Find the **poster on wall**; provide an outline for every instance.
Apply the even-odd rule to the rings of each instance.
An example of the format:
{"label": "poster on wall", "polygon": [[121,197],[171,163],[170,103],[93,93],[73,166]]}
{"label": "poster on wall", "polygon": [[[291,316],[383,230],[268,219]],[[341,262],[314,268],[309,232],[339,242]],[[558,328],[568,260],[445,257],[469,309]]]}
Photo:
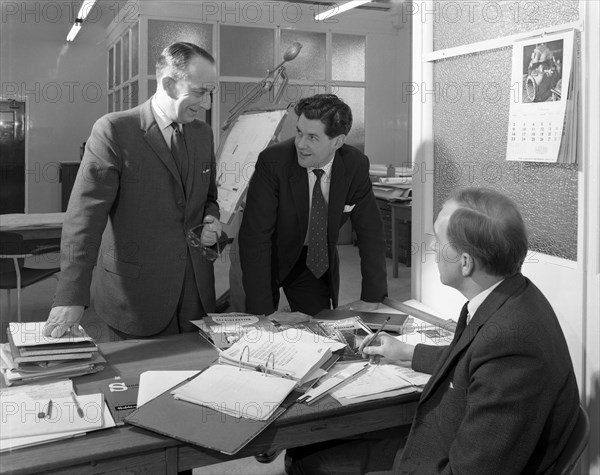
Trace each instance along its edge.
{"label": "poster on wall", "polygon": [[515,92],[510,103],[507,146],[507,160],[518,161],[559,162],[576,163],[577,126],[578,76],[578,61],[574,61],[575,46],[574,42],[575,32],[572,30],[567,32],[522,40],[514,43],[513,48],[511,84]]}

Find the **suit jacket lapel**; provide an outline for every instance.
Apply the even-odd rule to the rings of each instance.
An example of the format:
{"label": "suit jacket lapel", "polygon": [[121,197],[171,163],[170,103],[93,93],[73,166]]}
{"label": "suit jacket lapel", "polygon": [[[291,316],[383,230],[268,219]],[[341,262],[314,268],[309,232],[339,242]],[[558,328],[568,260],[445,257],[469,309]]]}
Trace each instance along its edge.
{"label": "suit jacket lapel", "polygon": [[199,155],[197,140],[199,134],[193,132],[193,124],[187,124],[183,126],[188,156],[188,172],[185,185],[186,194],[188,198],[194,188],[195,170],[196,160]]}
{"label": "suit jacket lapel", "polygon": [[166,143],[164,138],[155,120],[151,107],[151,99],[143,104],[140,110],[140,117],[141,129],[145,131],[144,138],[162,162],[172,174],[179,185],[183,189],[180,176],[169,148]]}
{"label": "suit jacket lapel", "polygon": [[306,169],[298,165],[295,147],[294,148],[292,159],[293,162],[290,168],[291,170],[289,178],[290,187],[292,191],[293,199],[299,221],[298,225],[301,232],[302,239],[304,239],[308,229],[309,207],[309,200],[308,198],[309,190],[307,173]]}
{"label": "suit jacket lapel", "polygon": [[336,151],[331,171],[331,177],[329,193],[328,207],[328,236],[332,235],[329,230],[335,230],[339,229],[340,221],[342,214],[348,187],[346,173],[346,167],[338,151]]}
{"label": "suit jacket lapel", "polygon": [[436,369],[430,380],[426,386],[421,396],[420,401],[424,401],[433,391],[439,381],[443,379],[450,367],[454,365],[454,361],[471,342],[475,337],[480,329],[503,304],[514,294],[518,287],[524,285],[524,279],[521,273],[504,280],[484,301],[478,309],[465,329],[459,339],[446,355],[445,359]]}

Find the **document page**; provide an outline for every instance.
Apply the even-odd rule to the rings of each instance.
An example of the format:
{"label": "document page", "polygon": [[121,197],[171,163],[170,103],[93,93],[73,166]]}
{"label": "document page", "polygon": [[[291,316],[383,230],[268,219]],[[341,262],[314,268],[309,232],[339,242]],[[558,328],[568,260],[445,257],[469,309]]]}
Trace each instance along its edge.
{"label": "document page", "polygon": [[214,365],[189,382],[172,391],[173,396],[178,399],[202,405],[214,410],[240,418],[263,421],[268,419],[279,406],[296,385],[295,381],[246,369],[241,369],[227,365]]}
{"label": "document page", "polygon": [[306,377],[315,369],[321,366],[331,355],[331,347],[327,344],[315,340],[316,335],[307,334],[301,331],[269,332],[260,330],[247,332],[242,339],[220,354],[219,361],[233,365],[261,370],[276,374],[280,376],[287,377],[303,382]]}

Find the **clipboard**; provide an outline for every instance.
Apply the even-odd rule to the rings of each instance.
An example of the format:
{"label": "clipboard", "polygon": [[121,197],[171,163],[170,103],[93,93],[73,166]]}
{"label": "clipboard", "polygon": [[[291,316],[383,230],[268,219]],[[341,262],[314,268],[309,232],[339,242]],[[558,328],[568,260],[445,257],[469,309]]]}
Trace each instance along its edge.
{"label": "clipboard", "polygon": [[217,176],[218,200],[221,216],[221,221],[226,224],[230,224],[233,217],[245,196],[259,153],[271,144],[275,143],[291,105],[267,110],[250,110],[241,114],[229,128],[226,135],[221,141],[217,155]]}

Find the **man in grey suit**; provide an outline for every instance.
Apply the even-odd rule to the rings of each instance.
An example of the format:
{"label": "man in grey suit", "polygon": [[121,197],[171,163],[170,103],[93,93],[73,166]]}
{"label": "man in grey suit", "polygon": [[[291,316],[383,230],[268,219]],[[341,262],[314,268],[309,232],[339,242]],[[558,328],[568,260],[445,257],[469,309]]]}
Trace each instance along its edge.
{"label": "man in grey suit", "polygon": [[45,329],[46,335],[59,336],[81,320],[85,307],[90,305],[90,289],[94,266],[94,306],[99,316],[108,324],[112,339],[161,335],[194,330],[191,321],[215,310],[215,299],[213,264],[214,252],[222,232],[218,209],[213,135],[209,125],[196,119],[198,112],[211,106],[211,93],[217,82],[215,59],[202,48],[190,43],[175,43],[164,49],[156,64],[157,92],[148,102],[130,110],[107,114],[98,120],[92,130],[69,203],[63,227],[60,277],[52,308]]}
{"label": "man in grey suit", "polygon": [[458,290],[469,300],[463,307],[452,343],[448,346],[408,345],[384,333],[374,343],[371,336],[365,340],[361,348],[366,355],[378,355],[432,375],[421,395],[407,440],[404,431],[396,429],[365,441],[344,441],[324,447],[316,446],[290,451],[288,458],[295,474],[343,473],[344,475],[391,469],[393,474],[550,474],[571,435],[579,411],[579,394],[569,351],[558,320],[548,301],[536,286],[519,272],[529,249],[525,227],[516,205],[504,195],[490,189],[470,188],[459,192],[445,203],[434,225],[438,266],[442,283]]}

